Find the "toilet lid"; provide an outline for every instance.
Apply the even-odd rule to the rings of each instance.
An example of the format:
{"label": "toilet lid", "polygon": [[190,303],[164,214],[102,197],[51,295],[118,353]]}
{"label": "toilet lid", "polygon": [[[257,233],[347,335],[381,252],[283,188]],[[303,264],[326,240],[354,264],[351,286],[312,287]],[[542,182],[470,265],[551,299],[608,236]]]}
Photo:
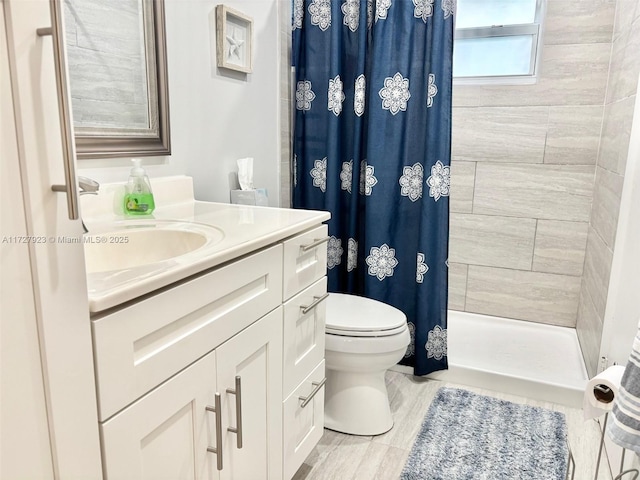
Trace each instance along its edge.
{"label": "toilet lid", "polygon": [[353,295],[331,293],[327,299],[326,324],[326,333],[348,336],[385,336],[397,334],[407,328],[406,315],[394,307],[378,301]]}

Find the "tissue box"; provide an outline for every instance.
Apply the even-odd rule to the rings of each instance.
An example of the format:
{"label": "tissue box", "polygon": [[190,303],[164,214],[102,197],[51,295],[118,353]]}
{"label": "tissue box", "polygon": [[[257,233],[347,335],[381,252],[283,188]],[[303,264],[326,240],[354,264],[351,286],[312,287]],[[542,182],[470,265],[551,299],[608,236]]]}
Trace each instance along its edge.
{"label": "tissue box", "polygon": [[267,190],[263,188],[258,189],[250,190],[231,190],[231,203],[234,204],[254,205],[259,206],[268,206],[268,201]]}

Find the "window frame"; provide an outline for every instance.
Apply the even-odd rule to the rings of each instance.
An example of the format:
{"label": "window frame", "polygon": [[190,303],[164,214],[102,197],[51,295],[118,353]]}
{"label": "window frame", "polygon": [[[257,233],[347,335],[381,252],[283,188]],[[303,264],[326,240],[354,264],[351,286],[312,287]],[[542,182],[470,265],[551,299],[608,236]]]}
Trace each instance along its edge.
{"label": "window frame", "polygon": [[453,81],[454,85],[471,85],[494,84],[502,85],[517,84],[536,84],[540,66],[543,32],[543,22],[545,6],[544,0],[536,0],[536,11],[533,23],[508,25],[496,25],[455,29],[454,40],[463,39],[501,37],[530,35],[533,37],[532,44],[529,73],[517,75],[496,75],[474,76],[456,77],[454,72]]}

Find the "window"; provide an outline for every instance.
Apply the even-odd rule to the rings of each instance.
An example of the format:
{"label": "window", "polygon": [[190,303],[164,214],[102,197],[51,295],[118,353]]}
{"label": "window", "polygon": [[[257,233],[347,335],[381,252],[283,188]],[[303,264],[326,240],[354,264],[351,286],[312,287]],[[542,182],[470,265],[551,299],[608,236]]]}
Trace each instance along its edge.
{"label": "window", "polygon": [[542,0],[458,0],[453,63],[453,73],[456,83],[534,83],[536,74],[539,46],[541,38]]}

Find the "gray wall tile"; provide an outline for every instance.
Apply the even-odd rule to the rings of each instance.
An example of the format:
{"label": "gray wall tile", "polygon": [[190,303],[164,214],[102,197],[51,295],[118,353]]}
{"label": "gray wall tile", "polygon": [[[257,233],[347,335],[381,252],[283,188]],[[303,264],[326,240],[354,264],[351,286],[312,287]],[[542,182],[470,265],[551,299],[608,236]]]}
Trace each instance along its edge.
{"label": "gray wall tile", "polygon": [[583,0],[554,0],[548,2],[544,28],[544,44],[606,43],[611,41],[615,12],[615,2],[610,0],[596,0],[587,2]]}
{"label": "gray wall tile", "polygon": [[569,276],[477,266],[469,266],[467,288],[466,311],[571,327],[575,326],[581,278]]}
{"label": "gray wall tile", "polygon": [[543,163],[588,165],[596,163],[598,152],[602,122],[603,106],[551,106],[549,114],[549,124]]}
{"label": "gray wall tile", "polygon": [[640,12],[640,8],[638,6],[640,3],[638,0],[616,0],[616,8],[613,39],[617,39],[620,35],[628,30],[634,20]]}
{"label": "gray wall tile", "polygon": [[538,220],[536,233],[533,266],[534,271],[578,276],[582,275],[587,237],[588,223],[584,222],[573,222],[546,220]]}
{"label": "gray wall tile", "polygon": [[529,270],[532,264],[534,240],[536,228],[536,220],[528,218],[520,218],[453,213],[450,217],[450,236],[449,259],[453,262],[474,265],[480,265]]}
{"label": "gray wall tile", "polygon": [[597,232],[591,227],[589,228],[583,275],[586,292],[590,295],[597,313],[600,318],[604,318],[613,254],[612,250],[608,248]]}
{"label": "gray wall tile", "polygon": [[603,321],[598,315],[589,295],[583,287],[579,299],[576,330],[578,338],[589,377],[596,375],[598,366],[600,346],[603,327]]}
{"label": "gray wall tile", "polygon": [[449,262],[449,272],[448,279],[449,283],[448,288],[448,309],[455,310],[464,311],[465,307],[465,303],[468,265],[466,265]]}
{"label": "gray wall tile", "polygon": [[452,160],[505,162],[542,163],[543,159],[548,119],[548,107],[483,107],[479,108],[453,108]]}
{"label": "gray wall tile", "polygon": [[613,173],[598,167],[596,173],[593,202],[591,216],[591,225],[598,233],[608,247],[613,251],[615,241],[624,176]]}
{"label": "gray wall tile", "polygon": [[598,43],[596,44],[550,45],[543,46],[541,67],[538,82],[532,85],[455,85],[453,89],[453,98],[454,106],[507,106],[530,105],[598,105],[603,103],[606,85],[611,47],[610,43]]}
{"label": "gray wall tile", "polygon": [[474,213],[523,217],[555,220],[588,221],[590,209],[594,170],[593,166],[555,165],[533,165],[477,163],[474,205]]}
{"label": "gray wall tile", "polygon": [[475,170],[476,166],[475,162],[451,161],[451,178],[450,201],[450,212],[457,212],[468,213],[472,212],[475,177]]}
{"label": "gray wall tile", "polygon": [[611,103],[629,96],[636,94],[638,83],[638,75],[640,71],[640,28],[640,22],[635,22],[630,28],[614,41],[611,56],[611,64],[609,76],[609,83],[607,89],[607,103]]}
{"label": "gray wall tile", "polygon": [[605,106],[601,141],[599,155],[597,165],[619,174],[624,175],[626,167],[630,137],[636,97],[635,95]]}

